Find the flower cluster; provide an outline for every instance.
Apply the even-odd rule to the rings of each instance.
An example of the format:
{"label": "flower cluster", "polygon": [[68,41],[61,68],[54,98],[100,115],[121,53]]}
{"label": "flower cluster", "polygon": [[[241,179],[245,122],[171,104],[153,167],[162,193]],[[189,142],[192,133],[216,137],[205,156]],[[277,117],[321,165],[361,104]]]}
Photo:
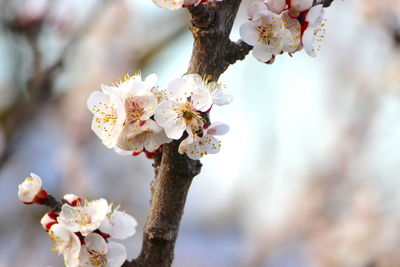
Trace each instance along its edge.
{"label": "flower cluster", "polygon": [[181,8],[183,7],[196,6],[200,4],[203,4],[211,2],[219,2],[223,0],[153,0],[154,3],[159,7],[168,9],[172,10],[176,10]]}
{"label": "flower cluster", "polygon": [[231,102],[231,96],[222,93],[223,85],[202,78],[198,75],[192,74],[185,75],[170,82],[166,89],[161,89],[156,86],[157,78],[155,74],[150,75],[143,82],[139,72],[132,76],[125,76],[125,80],[111,87],[101,85],[102,92],[93,92],[90,96],[87,103],[89,109],[94,115],[92,129],[107,147],[112,148],[122,154],[131,154],[135,155],[144,152],[149,156],[160,151],[163,144],[186,137],[180,144],[179,149],[180,154],[186,153],[191,159],[198,159],[204,155],[216,153],[220,150],[220,142],[214,136],[225,134],[228,130],[228,125],[221,123],[211,123],[208,115],[213,105],[224,105]]}
{"label": "flower cluster", "polygon": [[[120,239],[124,239],[133,235],[137,224],[136,220],[131,216],[122,211],[118,210],[119,206],[115,208],[104,199],[89,201],[84,200],[72,194],[66,194],[63,199],[61,208],[47,213],[41,218],[41,223],[43,227],[49,234],[53,244],[53,251],[63,255],[66,267],[97,266],[101,266],[120,267],[125,261],[127,256],[126,249],[122,244],[108,240],[109,238]],[[29,184],[30,180],[25,180],[19,187],[18,197],[25,203],[29,203],[26,196],[30,195],[29,199],[36,199],[40,193],[37,188],[42,184],[40,177],[33,175],[35,177],[34,186]]]}
{"label": "flower cluster", "polygon": [[240,34],[244,42],[254,47],[253,54],[259,61],[267,63],[272,63],[276,55],[286,52],[290,54],[299,51],[304,47],[305,51],[311,56],[315,56],[320,47],[319,43],[323,38],[325,33],[323,20],[324,12],[322,4],[313,6],[313,0],[266,0],[263,2],[258,1],[252,3],[247,10],[249,21],[240,26]]}

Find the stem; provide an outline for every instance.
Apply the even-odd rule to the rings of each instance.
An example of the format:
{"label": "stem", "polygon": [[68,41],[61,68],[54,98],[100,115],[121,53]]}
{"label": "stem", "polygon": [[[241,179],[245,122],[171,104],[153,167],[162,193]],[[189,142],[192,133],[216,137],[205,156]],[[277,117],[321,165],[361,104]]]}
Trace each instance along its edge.
{"label": "stem", "polygon": [[[201,172],[201,161],[189,159],[186,155],[178,154],[178,148],[181,140],[176,140],[168,144],[163,145],[163,152],[161,158],[155,158],[154,164],[156,176],[151,186],[152,198],[151,198],[149,214],[145,225],[142,250],[138,258],[131,262],[126,262],[124,266],[157,267],[166,267],[171,266],[174,256],[174,248],[188,192],[193,178]],[[224,2],[188,8],[192,15],[190,28],[194,37],[194,46],[191,60],[187,73],[194,73],[204,76],[211,76],[214,81],[232,64],[238,59],[243,59],[245,55],[239,52],[243,50],[243,43],[235,44],[228,38],[240,4],[242,0],[225,0]],[[235,49],[230,50],[234,45]]]}

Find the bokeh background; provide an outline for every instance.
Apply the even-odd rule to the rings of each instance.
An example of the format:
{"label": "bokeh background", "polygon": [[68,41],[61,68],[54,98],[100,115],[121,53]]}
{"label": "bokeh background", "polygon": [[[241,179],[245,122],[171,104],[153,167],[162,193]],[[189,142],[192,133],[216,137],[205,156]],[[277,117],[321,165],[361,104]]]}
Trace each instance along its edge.
{"label": "bokeh background", "polygon": [[[317,58],[310,58],[303,52],[279,56],[273,65],[262,64],[251,56],[229,68],[220,80],[227,85],[227,92],[235,97],[233,104],[213,109],[212,120],[227,122],[232,130],[222,138],[222,152],[204,157],[202,173],[193,180],[176,246],[175,267],[259,267],[400,267],[400,6],[396,0],[336,0],[326,13],[326,35]],[[103,197],[121,204],[138,222],[137,235],[122,242],[128,247],[128,259],[134,258],[139,252],[150,196],[149,184],[153,178],[152,162],[143,156],[121,157],[105,147],[90,129],[91,115],[86,107],[86,98],[103,83],[110,84],[125,74],[140,69],[145,76],[155,72],[159,77],[161,86],[166,86],[168,81],[185,73],[191,55],[192,39],[188,26],[188,12],[184,10],[173,12],[157,8],[150,0],[0,0],[0,267],[63,266],[63,259],[50,252],[51,244],[39,221],[46,210],[39,206],[25,206],[17,199],[17,186],[31,171],[42,177],[46,190],[59,198],[65,193],[74,193],[90,199]],[[243,1],[231,38],[239,39],[238,28],[246,19],[245,7],[252,1]]]}

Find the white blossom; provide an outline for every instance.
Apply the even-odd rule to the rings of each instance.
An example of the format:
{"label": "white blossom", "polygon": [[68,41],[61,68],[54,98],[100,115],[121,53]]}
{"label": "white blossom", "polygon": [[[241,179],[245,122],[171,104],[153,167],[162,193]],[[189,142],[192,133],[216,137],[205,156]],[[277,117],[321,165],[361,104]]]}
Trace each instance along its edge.
{"label": "white blossom", "polygon": [[118,210],[119,206],[112,210],[112,205],[110,205],[110,211],[102,222],[99,228],[100,231],[109,235],[113,238],[120,239],[124,239],[131,236],[135,234],[136,231],[135,228],[137,224],[136,220],[131,216],[122,211]]}
{"label": "white blossom", "polygon": [[179,153],[186,153],[188,157],[195,160],[200,158],[205,155],[210,154],[214,154],[219,152],[221,146],[220,141],[213,136],[219,135],[223,135],[227,133],[229,129],[228,125],[221,123],[212,123],[208,128],[203,130],[202,136],[188,132],[188,137],[182,141],[179,147]]}
{"label": "white blossom", "polygon": [[268,7],[269,10],[277,14],[281,14],[286,8],[287,5],[286,0],[266,0],[265,2]]}
{"label": "white blossom", "polygon": [[57,220],[60,225],[69,230],[73,232],[80,232],[84,236],[95,230],[99,227],[109,211],[107,200],[103,199],[97,199],[99,200],[87,201],[83,202],[85,203],[80,203],[75,207],[65,204],[62,206],[61,211]]}
{"label": "white blossom", "polygon": [[140,152],[144,150],[144,149],[149,152],[153,152],[159,148],[163,144],[168,143],[172,140],[166,136],[164,129],[157,124],[154,120],[150,119],[145,121],[137,121],[131,124],[126,125],[123,131],[120,136],[117,146],[120,149],[124,151],[136,152]]}
{"label": "white blossom", "polygon": [[84,244],[82,247],[81,252],[79,256],[79,267],[96,267],[100,266],[103,267],[107,266],[112,267],[119,267],[125,262],[127,255],[126,248],[122,245],[118,243],[114,242],[106,242],[102,236],[96,233],[91,233],[84,238]]}
{"label": "white blossom", "polygon": [[295,9],[299,12],[304,12],[302,11],[309,10],[312,6],[314,1],[312,0],[290,0],[290,7]]}
{"label": "white blossom", "polygon": [[[168,137],[174,139],[179,139],[187,128],[194,131],[201,130],[204,124],[204,119],[202,118],[201,111],[206,111],[211,107],[212,99],[200,97],[200,90],[206,90],[203,88],[195,88],[195,84],[192,78],[183,76],[185,77],[176,79],[169,83],[166,93],[168,100],[164,100],[157,109],[154,117],[157,123],[162,127],[163,127]],[[199,95],[199,97],[191,98],[195,89]]]}
{"label": "white blossom", "polygon": [[18,187],[18,196],[20,200],[26,203],[32,203],[35,199],[42,191],[42,181],[40,177],[33,173],[30,173],[31,177],[26,178]]}
{"label": "white blossom", "polygon": [[149,119],[154,113],[158,105],[157,98],[152,92],[153,88],[156,87],[157,77],[155,74],[149,75],[143,82],[139,72],[132,76],[126,75],[123,81],[119,82],[114,86],[101,85],[102,92],[93,92],[89,98],[87,104],[89,109],[95,115],[92,124],[92,129],[107,147],[111,148],[115,147],[125,126],[140,120],[144,121]]}
{"label": "white blossom", "polygon": [[89,98],[87,102],[88,109],[92,112],[94,116],[91,127],[92,129],[101,140],[106,147],[111,148],[115,146],[118,140],[119,134],[121,133],[126,118],[126,114],[124,104],[122,100],[118,95],[115,88],[107,87],[102,85],[102,92],[97,91],[92,93]]}
{"label": "white blossom", "polygon": [[192,81],[193,87],[193,93],[191,97],[192,101],[196,106],[197,109],[204,112],[210,108],[213,103],[220,106],[228,104],[232,102],[232,96],[223,93],[224,86],[220,83],[214,82],[209,82],[209,80],[201,78],[201,76],[197,74],[188,74],[183,77]]}
{"label": "white blossom", "polygon": [[309,10],[306,16],[305,20],[308,25],[303,34],[302,39],[302,43],[305,50],[310,56],[315,57],[317,52],[320,48],[320,43],[325,35],[324,22],[323,20],[324,16],[324,12],[322,4],[313,7]]}
{"label": "white blossom", "polygon": [[281,14],[281,18],[284,26],[283,33],[283,51],[291,53],[302,48],[301,45],[301,26],[298,20],[290,17],[289,15],[289,11],[285,11]]}
{"label": "white blossom", "polygon": [[284,40],[283,30],[284,30],[282,19],[276,14],[269,11],[266,6],[261,11],[255,14],[252,20],[241,25],[240,30],[240,34],[243,41],[250,45],[254,46],[252,54],[256,57],[255,58],[262,62],[267,62],[272,59],[273,56],[278,54],[282,52]]}
{"label": "white blossom", "polygon": [[50,228],[49,233],[50,237],[53,243],[53,251],[57,251],[58,253],[63,254],[64,258],[65,265],[68,267],[79,267],[79,256],[81,248],[81,243],[77,235],[76,235],[71,231],[65,228],[59,224],[55,224]]}

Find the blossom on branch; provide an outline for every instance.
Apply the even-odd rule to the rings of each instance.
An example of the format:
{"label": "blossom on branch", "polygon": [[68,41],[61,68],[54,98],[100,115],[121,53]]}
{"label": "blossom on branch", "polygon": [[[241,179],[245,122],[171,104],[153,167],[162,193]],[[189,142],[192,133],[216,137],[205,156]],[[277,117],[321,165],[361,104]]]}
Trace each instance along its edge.
{"label": "blossom on branch", "polygon": [[26,204],[31,204],[35,203],[38,204],[42,204],[42,200],[47,198],[48,195],[46,191],[42,189],[42,181],[40,177],[33,173],[31,173],[31,177],[26,178],[23,183],[21,183],[18,187],[18,196],[20,200]]}
{"label": "blossom on branch", "polygon": [[62,206],[61,211],[57,220],[60,225],[65,228],[73,232],[80,232],[84,236],[95,230],[99,227],[109,211],[108,201],[104,199],[99,199],[97,200],[90,201],[86,201],[82,204],[83,205],[79,204],[75,207],[65,204]]}
{"label": "blossom on branch", "polygon": [[59,224],[55,224],[49,229],[49,234],[53,244],[53,251],[57,251],[59,254],[63,254],[65,265],[68,267],[75,267],[79,266],[79,256],[81,249],[81,242],[78,236],[71,231],[64,227]]}
{"label": "blossom on branch", "polygon": [[214,123],[205,128],[201,136],[188,132],[188,137],[182,141],[179,147],[179,153],[186,153],[188,157],[195,160],[200,158],[205,155],[210,154],[214,154],[219,152],[221,146],[220,141],[216,138],[214,136],[226,134],[229,130],[228,124],[220,123]]}
{"label": "blossom on branch", "polygon": [[315,56],[320,47],[320,42],[323,38],[325,33],[323,19],[324,13],[322,3],[313,7],[313,0],[265,0],[264,2],[258,1],[254,2],[249,6],[247,11],[249,18],[249,22],[243,24],[240,29],[240,33],[243,41],[250,45],[254,46],[253,51],[253,55],[260,61],[268,63],[272,62],[276,55],[286,52],[291,53],[297,52],[304,47],[306,52],[311,56]]}
{"label": "blossom on branch", "polygon": [[157,124],[154,120],[150,119],[145,121],[137,121],[131,124],[127,124],[124,129],[119,138],[118,142],[117,147],[124,151],[129,151],[131,155],[133,152],[141,152],[144,150],[148,152],[153,152],[157,150],[162,144],[168,143],[172,140],[166,136],[164,129]]}
{"label": "blossom on branch", "polygon": [[112,203],[109,207],[109,211],[107,215],[102,222],[99,228],[101,232],[109,235],[110,237],[118,239],[125,239],[135,234],[136,231],[135,228],[137,224],[136,220],[131,216],[124,212],[119,210],[119,206],[112,210]]}
{"label": "blossom on branch", "polygon": [[316,52],[320,50],[320,43],[325,35],[324,22],[323,17],[324,19],[324,12],[322,4],[313,7],[309,10],[305,18],[304,26],[303,28],[304,30],[302,38],[302,43],[306,52],[311,56],[314,57],[316,56]]}
{"label": "blossom on branch", "polygon": [[[283,38],[291,37],[291,35],[284,34],[284,29],[282,19],[276,14],[269,11],[266,5],[263,5],[264,9],[258,5],[259,10],[252,17],[251,21],[244,23],[240,28],[240,34],[244,42],[255,47],[252,52],[255,58],[262,62],[267,62],[273,58],[273,56],[280,54],[283,48],[283,45],[287,40]],[[249,12],[250,16],[255,8],[251,8]]]}
{"label": "blossom on branch", "polygon": [[96,233],[91,233],[84,238],[84,244],[80,250],[79,261],[79,267],[96,267],[100,266],[119,267],[125,262],[127,255],[126,249],[123,245],[116,242],[108,242],[100,235]]}

